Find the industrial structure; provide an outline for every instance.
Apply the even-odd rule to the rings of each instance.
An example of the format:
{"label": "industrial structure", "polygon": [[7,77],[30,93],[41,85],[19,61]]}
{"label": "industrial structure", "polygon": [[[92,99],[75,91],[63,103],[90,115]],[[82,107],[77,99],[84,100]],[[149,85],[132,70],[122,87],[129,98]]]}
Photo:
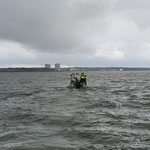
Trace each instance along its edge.
{"label": "industrial structure", "polygon": [[60,65],[61,64],[57,63],[55,65],[55,71],[60,71]]}
{"label": "industrial structure", "polygon": [[51,65],[49,64],[45,64],[45,68],[50,69],[51,69]]}

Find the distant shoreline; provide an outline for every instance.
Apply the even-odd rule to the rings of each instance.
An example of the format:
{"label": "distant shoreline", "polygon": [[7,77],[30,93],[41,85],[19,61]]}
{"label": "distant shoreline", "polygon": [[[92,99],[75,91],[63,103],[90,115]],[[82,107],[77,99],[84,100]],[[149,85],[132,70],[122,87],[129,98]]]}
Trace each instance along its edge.
{"label": "distant shoreline", "polygon": [[78,67],[64,68],[60,68],[60,70],[55,70],[55,68],[43,68],[45,67],[41,68],[43,67],[39,68],[26,68],[20,67],[22,68],[0,68],[0,72],[47,72],[62,71],[150,71],[150,68],[142,67]]}

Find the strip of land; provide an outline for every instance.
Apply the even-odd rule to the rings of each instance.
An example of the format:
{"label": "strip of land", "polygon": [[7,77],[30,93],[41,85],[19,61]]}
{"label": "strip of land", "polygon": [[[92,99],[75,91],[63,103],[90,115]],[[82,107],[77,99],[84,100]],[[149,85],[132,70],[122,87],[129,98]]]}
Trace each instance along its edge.
{"label": "strip of land", "polygon": [[45,72],[60,71],[150,71],[150,68],[146,68],[142,67],[144,68],[134,67],[77,67],[65,68],[61,68],[58,70],[57,70],[54,68],[43,68],[45,67],[37,68],[26,68],[20,67],[22,68],[0,68],[0,72]]}

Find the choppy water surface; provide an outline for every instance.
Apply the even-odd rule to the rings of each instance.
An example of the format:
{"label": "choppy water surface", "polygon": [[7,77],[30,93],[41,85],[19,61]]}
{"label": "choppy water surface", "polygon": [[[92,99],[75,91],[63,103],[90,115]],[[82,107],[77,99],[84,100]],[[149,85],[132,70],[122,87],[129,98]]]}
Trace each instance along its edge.
{"label": "choppy water surface", "polygon": [[102,72],[85,72],[88,76],[88,89],[71,89],[67,88],[70,77],[70,72],[49,72],[45,73],[41,72],[37,73],[0,73],[0,150],[149,150],[150,148],[150,72],[128,72],[122,71],[118,72],[108,71]]}

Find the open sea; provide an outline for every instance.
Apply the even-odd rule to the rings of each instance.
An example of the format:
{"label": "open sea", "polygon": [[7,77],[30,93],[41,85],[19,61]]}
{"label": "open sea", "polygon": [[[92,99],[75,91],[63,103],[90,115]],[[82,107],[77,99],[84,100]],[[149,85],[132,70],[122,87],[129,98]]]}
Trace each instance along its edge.
{"label": "open sea", "polygon": [[93,71],[89,72],[85,72],[87,75],[88,89],[69,89],[67,86],[69,85],[71,72],[7,72],[0,73],[0,150],[150,150],[150,72],[126,71],[102,71],[96,72]]}

